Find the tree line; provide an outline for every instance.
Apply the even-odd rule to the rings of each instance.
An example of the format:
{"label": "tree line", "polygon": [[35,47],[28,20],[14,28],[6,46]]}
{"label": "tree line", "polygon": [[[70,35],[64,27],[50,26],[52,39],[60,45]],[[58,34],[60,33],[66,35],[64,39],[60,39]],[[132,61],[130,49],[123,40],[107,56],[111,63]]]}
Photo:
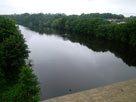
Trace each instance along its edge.
{"label": "tree line", "polygon": [[16,25],[16,22],[13,20],[1,17],[0,18],[0,102],[37,102],[40,100],[39,95],[39,88],[36,76],[32,73],[32,68],[31,68],[25,64],[25,59],[27,59],[29,53],[28,48],[23,37],[23,36]]}
{"label": "tree line", "polygon": [[[32,28],[54,28],[54,29],[66,31],[68,34],[75,33],[73,34],[77,34],[80,36],[86,36],[91,37],[95,36],[96,37],[100,37],[105,39],[114,40],[120,41],[131,45],[136,46],[136,27],[135,29],[136,23],[136,17],[125,18],[123,15],[119,15],[108,13],[101,14],[97,13],[88,14],[74,15],[70,15],[68,16],[64,14],[45,14],[41,13],[37,14],[33,14],[23,13],[25,14],[15,15],[8,15],[4,17],[9,17],[17,20],[19,24]],[[109,21],[108,19],[115,19],[122,20],[125,22],[121,23],[118,23]]]}

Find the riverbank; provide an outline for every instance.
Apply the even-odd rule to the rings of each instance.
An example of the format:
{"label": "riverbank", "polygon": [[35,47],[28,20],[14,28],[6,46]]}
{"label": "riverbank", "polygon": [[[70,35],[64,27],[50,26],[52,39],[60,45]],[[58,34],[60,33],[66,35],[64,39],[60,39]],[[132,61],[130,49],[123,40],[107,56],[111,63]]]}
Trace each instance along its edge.
{"label": "riverbank", "polygon": [[67,95],[55,98],[49,99],[41,102],[136,102],[136,78],[134,79],[125,81],[117,83],[111,84],[113,85],[109,85],[102,87],[93,89],[79,92],[72,94]]}

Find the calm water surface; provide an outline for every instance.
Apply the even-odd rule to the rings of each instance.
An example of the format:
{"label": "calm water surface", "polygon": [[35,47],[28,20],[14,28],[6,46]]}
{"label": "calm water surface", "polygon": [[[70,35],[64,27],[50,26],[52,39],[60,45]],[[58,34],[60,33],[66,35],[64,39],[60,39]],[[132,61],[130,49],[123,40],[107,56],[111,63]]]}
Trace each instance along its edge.
{"label": "calm water surface", "polygon": [[[21,26],[19,26],[20,29],[25,38],[28,45],[30,51],[31,51],[30,55],[30,59],[32,59],[34,66],[33,66],[35,74],[36,74],[40,82],[41,92],[41,100],[59,96],[76,92],[83,90],[90,89],[120,81],[127,80],[136,77],[136,68],[134,65],[130,66],[123,61],[121,57],[116,57],[114,53],[113,54],[110,50],[102,51],[95,51],[88,47],[84,45],[77,42],[72,42],[71,40],[65,39],[64,38],[54,34],[51,35],[43,34],[42,35],[25,27]],[[96,44],[92,45],[90,46],[96,46],[94,45]],[[125,53],[123,56],[126,55]]]}

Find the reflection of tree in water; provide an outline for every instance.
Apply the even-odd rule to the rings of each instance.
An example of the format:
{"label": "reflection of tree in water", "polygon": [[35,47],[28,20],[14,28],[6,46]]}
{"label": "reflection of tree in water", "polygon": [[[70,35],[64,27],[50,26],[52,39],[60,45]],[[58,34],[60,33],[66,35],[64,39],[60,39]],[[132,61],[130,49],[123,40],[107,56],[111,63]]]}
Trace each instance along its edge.
{"label": "reflection of tree in water", "polygon": [[136,48],[134,48],[131,46],[129,46],[125,44],[123,44],[119,42],[114,41],[110,41],[98,38],[93,38],[87,39],[83,37],[79,38],[80,39],[76,38],[76,41],[80,42],[80,44],[82,44],[86,46],[94,51],[99,52],[104,52],[108,51],[112,52],[115,56],[122,59],[127,65],[132,66],[136,66],[136,55],[135,51],[136,53]]}
{"label": "reflection of tree in water", "polygon": [[51,29],[41,28],[39,29],[35,27],[36,28],[30,28],[33,30],[38,32],[42,34],[47,33],[45,34],[51,35],[53,34],[63,37],[64,41],[66,39],[68,39],[73,42],[78,42],[82,45],[86,46],[94,51],[99,52],[104,52],[108,51],[112,52],[115,56],[122,59],[127,65],[132,66],[136,66],[136,48],[131,46],[127,44],[116,41],[111,41],[100,38],[97,38],[89,36],[84,36],[84,34],[75,34],[69,33],[67,34],[63,31],[58,31]]}

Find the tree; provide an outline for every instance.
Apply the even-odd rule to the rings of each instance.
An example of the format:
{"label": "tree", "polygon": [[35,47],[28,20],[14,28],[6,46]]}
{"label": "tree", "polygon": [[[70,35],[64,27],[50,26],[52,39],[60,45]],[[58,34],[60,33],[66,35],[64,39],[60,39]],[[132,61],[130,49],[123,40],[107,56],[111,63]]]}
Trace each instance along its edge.
{"label": "tree", "polygon": [[26,66],[25,61],[28,57],[29,51],[24,39],[23,36],[18,29],[14,20],[6,19],[2,17],[0,17],[0,81],[0,86],[2,86],[0,89],[0,102],[38,102],[39,100],[39,89],[37,80],[36,76],[32,73],[32,69],[31,68]]}

